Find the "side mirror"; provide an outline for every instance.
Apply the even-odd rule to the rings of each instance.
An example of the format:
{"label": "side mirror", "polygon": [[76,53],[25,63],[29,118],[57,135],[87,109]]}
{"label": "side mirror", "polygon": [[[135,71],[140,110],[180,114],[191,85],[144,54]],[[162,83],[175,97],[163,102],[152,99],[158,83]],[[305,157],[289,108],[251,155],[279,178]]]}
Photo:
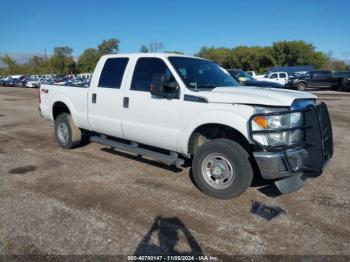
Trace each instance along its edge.
{"label": "side mirror", "polygon": [[165,82],[164,79],[164,75],[160,74],[155,74],[152,79],[152,81],[150,89],[151,94],[157,97],[164,98],[170,98],[168,99],[177,98],[178,96],[178,86],[177,82]]}

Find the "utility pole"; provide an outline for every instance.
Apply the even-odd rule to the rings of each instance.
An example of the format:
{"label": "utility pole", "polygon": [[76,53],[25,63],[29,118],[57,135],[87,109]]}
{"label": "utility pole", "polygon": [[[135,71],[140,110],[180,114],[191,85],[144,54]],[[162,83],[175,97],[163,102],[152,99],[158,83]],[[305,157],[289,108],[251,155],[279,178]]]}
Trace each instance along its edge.
{"label": "utility pole", "polygon": [[[45,63],[46,67],[49,67],[48,63],[47,52],[46,48],[44,48],[44,55]],[[49,71],[52,76],[52,70],[50,66],[50,70],[47,71],[48,73]]]}
{"label": "utility pole", "polygon": [[45,62],[47,62],[47,57],[46,48],[44,48],[44,52]]}

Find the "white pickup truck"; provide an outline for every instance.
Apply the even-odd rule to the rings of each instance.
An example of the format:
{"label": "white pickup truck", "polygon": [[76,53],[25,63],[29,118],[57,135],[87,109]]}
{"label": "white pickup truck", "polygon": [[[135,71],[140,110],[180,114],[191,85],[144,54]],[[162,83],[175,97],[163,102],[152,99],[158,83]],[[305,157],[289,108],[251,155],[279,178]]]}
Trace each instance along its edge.
{"label": "white pickup truck", "polygon": [[287,72],[271,72],[265,75],[259,76],[255,76],[255,79],[265,81],[271,82],[278,83],[282,85],[286,85],[288,81],[289,77]]}
{"label": "white pickup truck", "polygon": [[193,180],[201,190],[211,196],[224,199],[235,197],[244,192],[250,185],[254,175],[273,180],[281,193],[288,193],[300,189],[307,174],[321,174],[324,166],[333,155],[332,129],[326,104],[316,102],[316,96],[305,92],[265,88],[240,86],[232,77],[211,61],[195,57],[169,54],[138,54],[108,55],[101,57],[95,69],[89,88],[84,88],[43,84],[40,88],[40,114],[45,118],[54,121],[54,134],[59,145],[67,150],[80,145],[83,137],[88,137],[90,141],[173,165],[183,165],[186,158],[192,165]]}

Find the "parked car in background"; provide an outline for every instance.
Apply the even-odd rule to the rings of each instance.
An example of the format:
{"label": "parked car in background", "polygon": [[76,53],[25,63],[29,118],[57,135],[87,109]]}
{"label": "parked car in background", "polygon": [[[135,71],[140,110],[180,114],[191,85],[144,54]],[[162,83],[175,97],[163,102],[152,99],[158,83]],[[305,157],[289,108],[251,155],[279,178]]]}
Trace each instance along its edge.
{"label": "parked car in background", "polygon": [[240,69],[229,69],[227,70],[232,77],[242,85],[247,86],[267,87],[279,88],[283,88],[285,86],[278,83],[273,82],[256,80],[246,72]]}
{"label": "parked car in background", "polygon": [[350,73],[350,71],[335,71],[334,73],[333,71],[333,76],[336,77],[342,78],[347,77],[349,77]]}
{"label": "parked car in background", "polygon": [[11,87],[24,87],[24,85],[22,81],[18,79],[14,78],[16,79],[10,78],[5,79],[2,83],[2,86]]}
{"label": "parked car in background", "polygon": [[65,75],[57,75],[53,78],[51,79],[54,81],[51,81],[55,84],[60,85],[58,84],[63,84],[67,79]]}
{"label": "parked car in background", "polygon": [[9,78],[14,79],[19,79],[25,77],[22,75],[10,75]]}
{"label": "parked car in background", "polygon": [[77,77],[73,74],[69,74],[64,76],[68,79],[74,79]]}
{"label": "parked car in background", "polygon": [[91,73],[81,73],[77,75],[77,78],[82,78],[91,79],[92,75]]}
{"label": "parked car in background", "polygon": [[41,75],[40,78],[43,79],[51,79],[55,77],[57,75],[51,74],[44,74],[46,75]]}
{"label": "parked car in background", "polygon": [[289,77],[287,72],[271,72],[273,73],[269,73],[262,77],[256,77],[256,81],[257,80],[272,82],[277,83],[283,85],[283,86],[287,84]]}
{"label": "parked car in background", "polygon": [[[342,78],[341,81],[340,89],[344,91],[345,91],[349,92],[350,90],[350,72],[342,72],[341,77]],[[339,74],[338,75],[339,77]]]}
{"label": "parked car in background", "polygon": [[31,78],[28,78],[26,82],[25,87],[30,88],[38,88],[40,87],[41,79],[39,78],[35,78],[29,77]]}
{"label": "parked car in background", "polygon": [[293,77],[289,80],[287,85],[289,88],[296,89],[303,91],[307,89],[308,88],[336,88],[340,86],[341,84],[342,78],[336,77],[333,75],[331,71],[326,70],[324,71],[311,71],[301,75],[294,77]]}
{"label": "parked car in background", "polygon": [[267,74],[269,74],[275,72],[285,72],[290,76],[301,74],[304,74],[310,71],[314,71],[315,69],[316,68],[312,65],[306,65],[302,66],[279,66],[271,67],[268,72]]}
{"label": "parked car in background", "polygon": [[69,84],[76,87],[88,87],[90,83],[90,80],[92,79],[88,78],[81,77],[77,77]]}
{"label": "parked car in background", "polygon": [[246,71],[246,73],[255,78],[257,76],[255,72],[256,71]]}

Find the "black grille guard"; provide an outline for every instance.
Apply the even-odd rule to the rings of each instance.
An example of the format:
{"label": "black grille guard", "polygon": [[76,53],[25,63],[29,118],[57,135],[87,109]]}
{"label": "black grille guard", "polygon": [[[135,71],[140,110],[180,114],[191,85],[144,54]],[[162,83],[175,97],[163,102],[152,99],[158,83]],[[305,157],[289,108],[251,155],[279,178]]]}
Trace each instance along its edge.
{"label": "black grille guard", "polygon": [[[316,105],[309,105],[306,107],[301,109],[278,112],[264,113],[255,114],[250,118],[248,126],[249,130],[250,138],[257,146],[261,151],[278,152],[284,152],[285,156],[288,149],[306,148],[308,157],[302,170],[304,172],[320,174],[322,173],[323,168],[333,155],[334,148],[333,143],[333,136],[331,123],[328,110],[325,103],[321,102]],[[304,115],[304,123],[299,126],[291,128],[259,130],[252,130],[252,121],[255,116],[269,116],[289,114],[294,112],[302,112]],[[254,139],[254,134],[264,134],[296,130],[299,129],[304,130],[305,138],[302,142],[284,146],[269,146],[263,145]]]}

